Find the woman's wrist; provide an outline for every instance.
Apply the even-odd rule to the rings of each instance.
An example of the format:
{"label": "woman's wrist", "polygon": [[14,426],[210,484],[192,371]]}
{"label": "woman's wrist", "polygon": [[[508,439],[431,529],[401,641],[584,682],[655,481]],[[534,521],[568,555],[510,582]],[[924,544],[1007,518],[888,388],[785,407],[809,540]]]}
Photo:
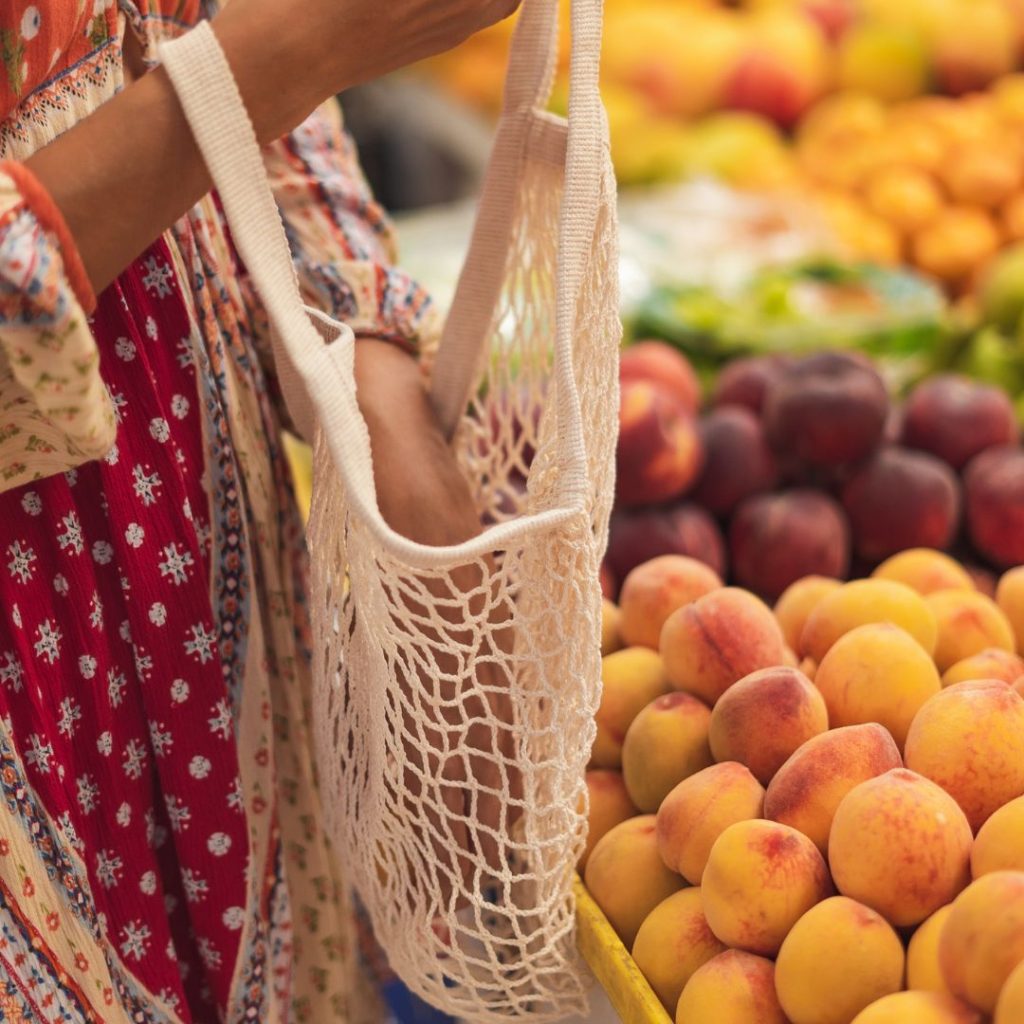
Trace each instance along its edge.
{"label": "woman's wrist", "polygon": [[283,19],[272,10],[274,4],[258,3],[228,4],[211,23],[230,66],[261,145],[265,145],[293,130],[321,103],[332,95],[334,86],[323,72],[322,62],[314,52],[307,31],[301,24],[301,19]]}

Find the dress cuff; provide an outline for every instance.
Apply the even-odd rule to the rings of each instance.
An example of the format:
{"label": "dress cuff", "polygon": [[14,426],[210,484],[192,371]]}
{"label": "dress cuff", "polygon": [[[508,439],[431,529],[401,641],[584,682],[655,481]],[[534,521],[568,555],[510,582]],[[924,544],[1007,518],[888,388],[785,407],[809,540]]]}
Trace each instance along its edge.
{"label": "dress cuff", "polygon": [[0,174],[6,175],[14,183],[26,204],[44,230],[55,236],[64,266],[65,275],[81,307],[88,316],[96,309],[96,298],[74,239],[60,210],[48,191],[31,171],[23,164],[13,161],[2,161],[0,165]]}

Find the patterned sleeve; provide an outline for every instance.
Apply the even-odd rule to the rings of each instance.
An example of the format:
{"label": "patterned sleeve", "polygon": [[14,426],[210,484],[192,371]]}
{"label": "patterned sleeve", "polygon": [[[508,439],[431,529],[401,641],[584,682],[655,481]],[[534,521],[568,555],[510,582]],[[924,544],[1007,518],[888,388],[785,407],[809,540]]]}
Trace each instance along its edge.
{"label": "patterned sleeve", "polygon": [[353,142],[343,128],[339,105],[333,101],[321,107],[290,135],[267,148],[264,161],[284,220],[305,301],[348,324],[358,337],[375,337],[394,342],[416,353],[435,341],[438,325],[437,311],[428,293],[395,265],[396,254],[393,230],[382,208],[374,199],[360,169]]}
{"label": "patterned sleeve", "polygon": [[57,234],[46,225],[11,174],[0,173],[0,492],[63,471],[105,454],[113,444],[116,427],[114,411],[99,372],[99,354],[83,307],[69,280]]}

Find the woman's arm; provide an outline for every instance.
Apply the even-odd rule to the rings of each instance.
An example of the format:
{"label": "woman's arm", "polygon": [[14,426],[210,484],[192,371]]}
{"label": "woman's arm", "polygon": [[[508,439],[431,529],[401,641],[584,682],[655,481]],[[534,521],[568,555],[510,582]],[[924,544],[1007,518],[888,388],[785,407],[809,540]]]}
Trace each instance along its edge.
{"label": "woman's arm", "polygon": [[[455,45],[477,30],[513,12],[517,0],[369,0],[234,0],[213,22],[261,142],[268,142],[294,127],[323,100],[348,87]],[[209,178],[167,77],[160,68],[132,84],[88,118],[33,156],[27,163],[63,213],[94,289],[98,292],[209,189]]]}

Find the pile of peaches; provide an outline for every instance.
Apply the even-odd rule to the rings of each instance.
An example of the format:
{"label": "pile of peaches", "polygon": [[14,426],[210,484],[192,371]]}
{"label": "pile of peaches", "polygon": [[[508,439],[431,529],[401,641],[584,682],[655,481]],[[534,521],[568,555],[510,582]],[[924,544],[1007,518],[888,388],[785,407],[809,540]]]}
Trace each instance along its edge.
{"label": "pile of peaches", "polygon": [[638,564],[663,554],[687,555],[704,561],[720,576],[773,601],[793,582],[811,574],[842,578],[865,575],[890,555],[916,546],[952,551],[990,592],[997,572],[1024,563],[1024,454],[1013,404],[1005,391],[955,374],[925,378],[901,402],[894,399],[871,360],[857,352],[821,352],[797,359],[771,355],[736,360],[723,370],[704,409],[697,377],[685,356],[661,341],[643,341],[623,350],[617,494],[604,575],[605,594],[613,599],[623,578]]}
{"label": "pile of peaches", "polygon": [[848,582],[817,576],[796,581],[771,608],[747,590],[725,586],[710,567],[687,556],[665,555],[635,568],[623,582],[619,606],[606,601],[603,627],[603,692],[589,772],[589,835],[580,865],[586,885],[677,1024],[1022,1024],[1024,1009],[1024,565],[1004,573],[992,598],[978,591],[970,574],[947,554],[915,548],[886,559],[869,578]]}

